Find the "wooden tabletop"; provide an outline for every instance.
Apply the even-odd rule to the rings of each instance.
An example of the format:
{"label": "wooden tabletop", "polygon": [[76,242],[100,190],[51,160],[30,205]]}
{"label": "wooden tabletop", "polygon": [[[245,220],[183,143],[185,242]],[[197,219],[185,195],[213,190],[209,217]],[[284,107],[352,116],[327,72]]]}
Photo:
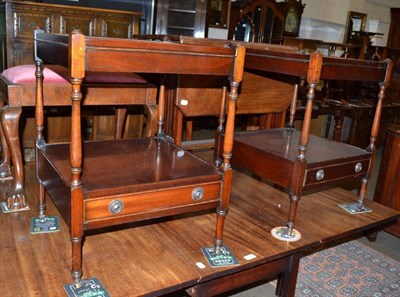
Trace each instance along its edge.
{"label": "wooden tabletop", "polygon": [[[155,296],[191,287],[198,283],[240,271],[299,252],[318,249],[323,245],[338,241],[350,235],[361,234],[395,221],[399,214],[385,207],[367,200],[366,205],[374,209],[371,213],[352,215],[339,208],[338,204],[356,199],[355,195],[338,188],[313,193],[303,196],[299,204],[296,228],[302,233],[301,240],[289,243],[280,241],[272,237],[270,231],[273,227],[287,223],[288,195],[253,178],[235,171],[231,204],[225,227],[224,242],[233,252],[241,265],[222,268],[211,268],[200,250],[201,247],[212,245],[216,218],[215,213],[201,213],[160,220],[132,224],[128,226],[93,232],[86,236],[84,244],[84,278],[97,277],[112,296],[136,296],[147,295]],[[69,230],[61,219],[61,231],[56,233],[31,235],[29,229],[31,218],[37,215],[36,190],[33,164],[28,164],[26,168],[27,180],[26,190],[30,211],[7,214],[0,213],[1,235],[0,243],[2,268],[0,274],[0,296],[64,296],[63,285],[70,282],[70,247]],[[47,215],[58,215],[49,198]],[[252,254],[256,257],[251,260],[245,260],[244,256]],[[206,266],[203,270],[197,266],[198,261]],[[0,188],[4,187],[8,184],[2,181]]]}

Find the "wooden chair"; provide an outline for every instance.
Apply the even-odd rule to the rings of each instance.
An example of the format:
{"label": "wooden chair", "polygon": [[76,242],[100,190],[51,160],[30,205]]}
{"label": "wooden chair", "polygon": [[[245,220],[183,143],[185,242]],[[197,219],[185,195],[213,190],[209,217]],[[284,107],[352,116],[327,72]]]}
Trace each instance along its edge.
{"label": "wooden chair", "polygon": [[[13,178],[11,186],[2,198],[6,201],[8,210],[17,211],[29,208],[25,199],[24,181],[23,158],[19,136],[19,125],[22,108],[33,107],[35,103],[35,64],[15,66],[7,69],[0,75],[0,101],[2,105],[0,134],[2,147],[2,162],[0,166],[0,174],[2,179]],[[145,134],[149,135],[155,132],[155,121],[154,108],[156,104],[156,88],[139,76],[132,73],[114,73],[113,75],[101,73],[89,73],[85,79],[83,91],[86,95],[83,105],[96,106],[105,104],[104,98],[112,96],[116,104],[124,104],[134,98],[139,98],[143,101],[147,118]],[[45,105],[54,107],[71,105],[68,99],[71,87],[69,81],[70,77],[66,68],[48,64],[44,69],[45,80],[43,85],[45,97]],[[126,109],[116,108],[115,137],[121,139]]]}
{"label": "wooden chair", "polygon": [[[37,124],[37,139],[36,143],[38,187],[41,217],[45,212],[45,190],[50,196],[70,229],[72,245],[72,278],[76,284],[80,284],[82,272],[82,238],[86,230],[176,214],[194,212],[206,209],[217,209],[217,215],[215,237],[215,252],[219,254],[222,243],[224,221],[229,204],[232,175],[230,163],[234,131],[234,119],[238,87],[242,77],[245,51],[243,47],[233,48],[217,48],[164,42],[91,37],[86,37],[78,32],[72,32],[70,36],[48,34],[36,32],[34,41],[37,84],[36,120]],[[164,77],[170,74],[217,75],[230,77],[231,88],[229,94],[227,117],[223,150],[223,163],[219,168],[195,156],[172,143],[163,131],[165,103],[165,90],[164,79],[161,80],[158,104],[158,126],[155,138],[81,142],[80,115],[81,102],[84,98],[81,91],[81,85],[87,71],[150,73],[159,73]],[[71,94],[72,110],[71,142],[67,144],[46,144],[42,134],[43,124],[43,106],[46,100],[43,94],[42,82],[43,78],[42,65],[43,61],[68,67],[70,72],[72,88]],[[124,104],[145,104],[139,97]],[[113,98],[103,98],[107,104],[114,104]]]}
{"label": "wooden chair", "polygon": [[[298,240],[301,236],[294,228],[297,206],[304,190],[313,189],[332,183],[355,178],[362,178],[362,183],[358,201],[352,205],[344,206],[352,213],[367,211],[363,204],[368,181],[372,168],[375,151],[375,143],[378,131],[384,93],[390,81],[391,61],[375,62],[328,57],[324,57],[318,52],[307,54],[283,53],[251,49],[247,49],[245,65],[246,69],[252,69],[264,71],[268,74],[283,75],[306,77],[308,85],[307,102],[301,131],[294,129],[293,124],[296,108],[293,100],[290,110],[290,120],[287,128],[266,130],[251,132],[236,133],[235,137],[232,163],[251,171],[257,175],[282,187],[289,192],[290,202],[287,226],[275,228],[272,232],[278,238],[284,240]],[[311,135],[309,133],[315,89],[320,79],[337,80],[346,79],[350,80],[379,82],[380,86],[379,97],[374,119],[369,146],[365,150],[350,145]],[[268,103],[272,111],[281,112],[286,106],[279,106],[272,100]]]}

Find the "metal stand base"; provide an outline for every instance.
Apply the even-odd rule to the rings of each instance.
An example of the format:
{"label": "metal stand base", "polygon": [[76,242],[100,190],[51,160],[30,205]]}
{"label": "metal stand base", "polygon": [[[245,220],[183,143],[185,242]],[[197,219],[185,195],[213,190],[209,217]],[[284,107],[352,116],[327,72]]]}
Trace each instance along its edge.
{"label": "metal stand base", "polygon": [[67,294],[67,296],[72,297],[84,297],[89,296],[106,297],[110,297],[109,293],[108,293],[104,287],[98,279],[94,277],[93,277],[81,281],[78,286],[77,284],[71,283],[64,285],[64,288]]}
{"label": "metal stand base", "polygon": [[287,241],[292,242],[297,241],[301,239],[301,234],[298,230],[294,229],[293,228],[291,234],[289,234],[289,228],[286,226],[279,226],[274,228],[271,231],[272,236],[278,239],[283,241]]}
{"label": "metal stand base", "polygon": [[362,213],[371,212],[372,210],[372,209],[367,207],[364,205],[363,205],[360,207],[358,202],[351,202],[353,203],[349,203],[339,204],[340,207],[348,212],[352,214],[358,214]]}
{"label": "metal stand base", "polygon": [[217,254],[215,251],[215,247],[205,247],[201,248],[201,250],[206,258],[211,267],[221,267],[237,265],[239,264],[238,260],[236,258],[227,246],[221,246],[220,253]]}
{"label": "metal stand base", "polygon": [[59,221],[58,217],[54,216],[45,216],[41,217],[35,217],[31,219],[31,234],[46,233],[48,233],[60,231]]}

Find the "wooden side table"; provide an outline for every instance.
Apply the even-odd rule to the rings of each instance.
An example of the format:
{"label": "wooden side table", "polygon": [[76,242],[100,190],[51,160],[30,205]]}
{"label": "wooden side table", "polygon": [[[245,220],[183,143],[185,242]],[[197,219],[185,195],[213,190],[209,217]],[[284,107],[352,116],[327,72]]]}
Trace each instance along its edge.
{"label": "wooden side table", "polygon": [[[19,125],[21,114],[24,108],[35,106],[35,64],[20,65],[9,68],[0,74],[0,110],[1,126],[0,135],[2,147],[2,159],[0,163],[0,180],[13,178],[13,183],[9,190],[1,194],[1,199],[7,201],[7,208],[14,211],[27,210],[28,206],[25,201],[23,158],[19,133]],[[134,99],[141,100],[147,119],[145,132],[147,136],[154,135],[156,127],[156,118],[154,114],[156,103],[156,95],[157,91],[155,86],[146,82],[143,78],[132,73],[122,74],[93,73],[88,76],[83,87],[85,95],[84,105],[94,106],[111,105],[104,99],[112,96],[114,105],[123,105]],[[63,106],[70,106],[71,102],[68,98],[71,91],[68,69],[53,65],[46,65],[44,72],[45,81],[43,85],[45,96],[45,105],[54,107]],[[127,109],[116,108],[115,138],[122,138],[122,128],[126,115],[120,113]]]}

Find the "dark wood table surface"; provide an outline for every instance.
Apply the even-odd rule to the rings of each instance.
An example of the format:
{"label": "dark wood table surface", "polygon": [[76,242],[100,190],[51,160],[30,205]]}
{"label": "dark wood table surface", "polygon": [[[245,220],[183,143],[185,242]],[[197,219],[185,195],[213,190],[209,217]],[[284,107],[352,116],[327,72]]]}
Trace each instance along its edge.
{"label": "dark wood table surface", "polygon": [[[210,296],[210,292],[217,292],[233,288],[237,285],[255,282],[260,275],[290,273],[291,268],[297,270],[298,261],[301,255],[377,230],[397,220],[399,213],[371,201],[366,201],[366,205],[374,210],[370,213],[351,215],[341,209],[337,204],[356,200],[356,195],[339,188],[333,188],[303,196],[299,204],[296,228],[302,233],[300,241],[287,243],[273,238],[270,231],[273,227],[287,223],[288,201],[287,194],[235,170],[231,205],[225,227],[224,243],[231,249],[239,261],[240,265],[222,268],[211,268],[200,250],[201,247],[213,245],[215,213],[202,213],[132,224],[125,227],[113,228],[113,232],[93,232],[86,236],[84,244],[84,278],[97,277],[112,296],[157,296],[184,289],[196,296]],[[36,189],[33,164],[25,165],[27,177],[26,181],[27,197],[31,210],[17,213],[0,214],[1,233],[0,248],[0,296],[65,296],[63,285],[70,282],[69,264],[71,249],[68,228],[61,219],[61,231],[56,233],[30,235],[30,219],[37,215]],[[58,215],[49,198],[48,215]],[[0,183],[0,192],[8,185],[6,181]],[[256,258],[245,261],[244,256],[252,254]],[[197,266],[198,261],[206,266],[202,269]]]}

